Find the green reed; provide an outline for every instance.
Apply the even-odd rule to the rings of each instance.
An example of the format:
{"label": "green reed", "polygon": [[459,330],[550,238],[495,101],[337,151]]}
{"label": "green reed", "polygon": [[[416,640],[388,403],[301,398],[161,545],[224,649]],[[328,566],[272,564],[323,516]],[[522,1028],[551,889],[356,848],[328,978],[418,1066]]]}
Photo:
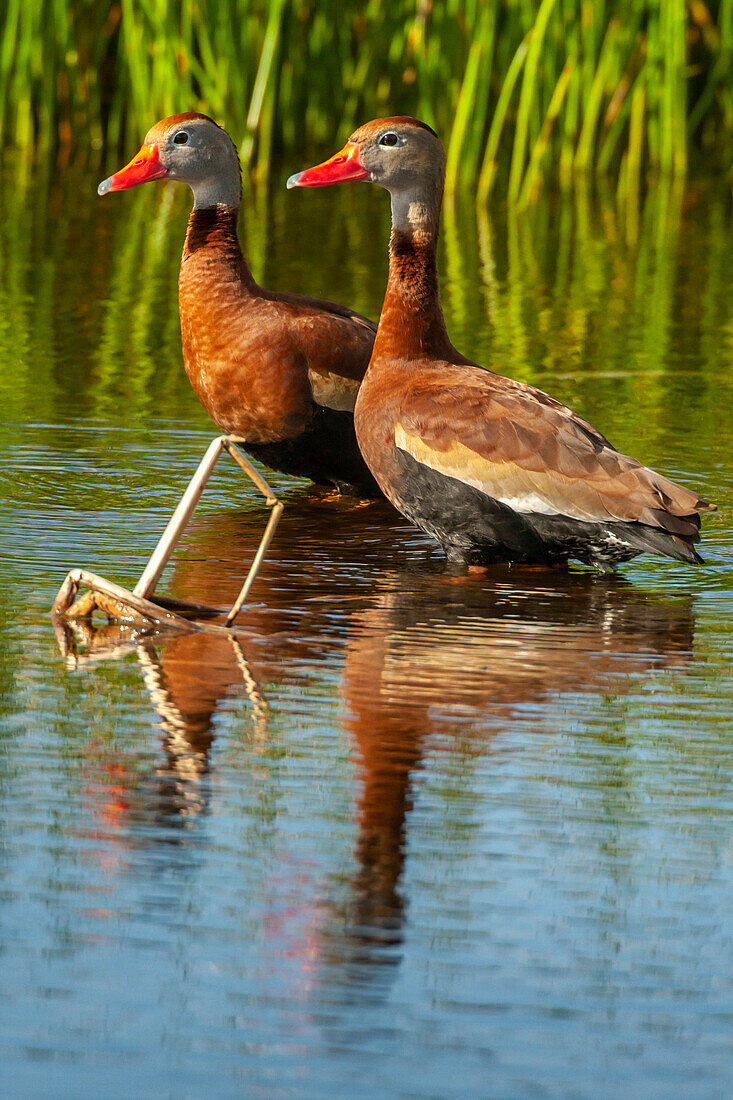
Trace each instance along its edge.
{"label": "green reed", "polygon": [[194,108],[211,113],[231,130],[252,173],[265,177],[276,157],[309,158],[342,138],[360,121],[385,113],[414,113],[437,127],[448,149],[447,188],[476,183],[483,199],[497,186],[521,207],[533,201],[548,180],[566,185],[576,176],[592,173],[616,180],[622,200],[649,173],[681,178],[691,166],[728,170],[733,146],[733,0],[380,0],[67,0],[6,0],[0,15],[0,131],[4,147],[35,154],[71,155],[131,152],[150,124],[167,113]]}

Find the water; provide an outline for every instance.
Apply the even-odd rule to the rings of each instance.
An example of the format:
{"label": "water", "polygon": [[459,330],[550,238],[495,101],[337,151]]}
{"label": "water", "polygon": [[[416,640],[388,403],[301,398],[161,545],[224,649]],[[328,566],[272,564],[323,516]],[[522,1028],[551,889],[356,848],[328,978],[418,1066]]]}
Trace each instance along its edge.
{"label": "water", "polygon": [[[721,511],[705,521],[704,570],[643,558],[609,578],[579,568],[566,576],[497,569],[484,578],[450,569],[387,505],[332,501],[281,475],[271,478],[286,503],[283,522],[234,641],[218,635],[137,638],[118,626],[55,634],[46,612],[67,569],[80,564],[127,585],[133,582],[213,431],[189,389],[179,358],[174,286],[188,203],[181,189],[152,187],[98,201],[93,178],[72,174],[60,181],[6,179],[0,195],[0,395],[3,400],[0,813],[0,1093],[15,1097],[573,1097],[722,1097],[730,1095],[733,1023],[733,765],[730,663],[733,337],[730,200],[710,186],[651,194],[640,212],[579,191],[570,203],[547,199],[518,219],[499,209],[478,220],[469,197],[446,212],[441,257],[448,328],[462,350],[566,399],[623,448],[717,500]],[[268,285],[332,296],[376,316],[385,280],[386,201],[364,187],[319,193],[251,195],[243,221],[255,274]],[[180,597],[224,605],[236,594],[267,517],[257,492],[223,460],[162,587]]]}

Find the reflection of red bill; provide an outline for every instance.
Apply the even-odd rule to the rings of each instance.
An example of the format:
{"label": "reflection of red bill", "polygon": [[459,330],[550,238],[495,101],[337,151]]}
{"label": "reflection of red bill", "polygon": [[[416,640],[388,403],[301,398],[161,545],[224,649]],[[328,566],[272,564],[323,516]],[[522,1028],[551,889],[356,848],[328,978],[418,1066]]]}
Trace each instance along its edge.
{"label": "reflection of red bill", "polygon": [[127,189],[148,181],[163,177],[167,174],[167,170],[160,161],[158,148],[156,144],[142,146],[140,150],[129,164],[102,182],[98,188],[98,194],[103,195],[109,192]]}
{"label": "reflection of red bill", "polygon": [[320,187],[351,180],[365,180],[369,178],[369,172],[362,167],[359,158],[359,148],[357,144],[352,142],[347,142],[343,148],[328,160],[321,164],[292,175],[287,182],[288,189],[298,186]]}

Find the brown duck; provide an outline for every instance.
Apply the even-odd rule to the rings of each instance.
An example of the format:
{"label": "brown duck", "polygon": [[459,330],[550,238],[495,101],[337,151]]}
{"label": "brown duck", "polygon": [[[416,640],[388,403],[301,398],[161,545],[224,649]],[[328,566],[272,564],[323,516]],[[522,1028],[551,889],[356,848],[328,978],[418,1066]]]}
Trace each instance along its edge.
{"label": "brown duck", "polygon": [[245,439],[247,452],[273,469],[372,496],[380,494],[359,450],[354,433],[353,412],[358,389],[368,364],[376,330],[375,323],[345,307],[326,301],[265,290],[256,283],[241,250],[236,224],[242,194],[239,158],[227,133],[205,114],[187,113],[166,118],[152,127],[134,160],[99,185],[99,194],[126,189],[156,178],[188,183],[194,198],[180,269],[179,299],[184,365],[192,385],[204,408],[219,429]]}
{"label": "brown duck", "polygon": [[392,218],[388,284],[371,361],[354,410],[357,437],[366,461],[385,495],[410,520],[437,541],[451,559],[480,564],[504,561],[549,565],[574,559],[606,569],[648,550],[683,562],[702,562],[693,545],[699,540],[700,512],[715,510],[697,495],[616,450],[596,429],[559,401],[538,390],[476,366],[453,347],[447,333],[439,298],[436,251],[445,162],[443,147],[432,129],[409,116],[374,120],[355,131],[344,148],[327,162],[291,176],[287,186],[323,186],[354,178],[376,183],[391,192]]}

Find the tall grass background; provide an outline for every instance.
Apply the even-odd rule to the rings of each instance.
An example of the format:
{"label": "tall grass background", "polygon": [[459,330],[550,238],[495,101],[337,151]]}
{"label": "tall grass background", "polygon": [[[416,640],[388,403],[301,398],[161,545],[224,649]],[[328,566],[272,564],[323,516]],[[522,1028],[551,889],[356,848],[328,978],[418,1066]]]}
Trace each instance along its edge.
{"label": "tall grass background", "polygon": [[24,156],[93,157],[131,154],[152,122],[167,114],[194,108],[211,114],[231,131],[252,174],[263,178],[280,155],[311,155],[343,139],[358,122],[385,113],[413,113],[435,126],[447,145],[447,190],[466,183],[483,199],[496,188],[519,207],[529,205],[548,182],[566,186],[579,174],[593,173],[609,178],[622,194],[636,192],[646,175],[683,178],[691,169],[730,172],[733,143],[733,0],[346,0],[4,0],[0,10],[0,135],[3,147]]}

